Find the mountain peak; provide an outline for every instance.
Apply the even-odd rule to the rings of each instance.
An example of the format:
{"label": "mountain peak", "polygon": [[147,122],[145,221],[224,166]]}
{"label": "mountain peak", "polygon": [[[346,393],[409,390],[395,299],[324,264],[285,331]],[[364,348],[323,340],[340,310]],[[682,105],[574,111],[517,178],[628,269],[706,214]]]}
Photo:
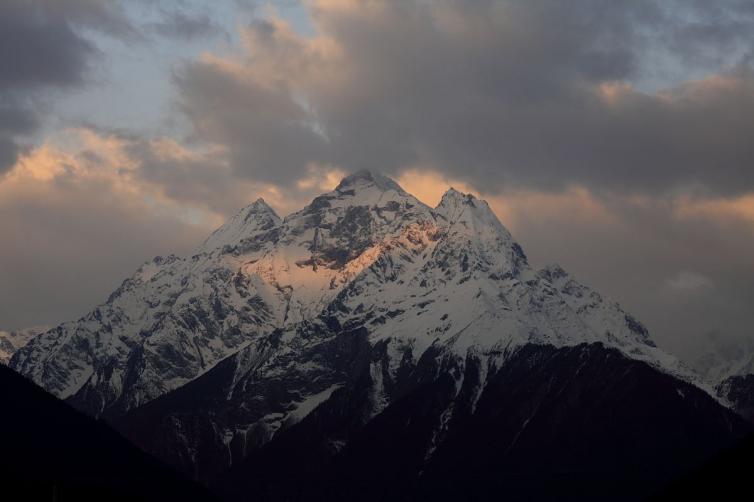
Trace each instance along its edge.
{"label": "mountain peak", "polygon": [[442,215],[450,221],[455,221],[460,218],[477,220],[484,225],[489,225],[490,227],[503,229],[507,235],[507,232],[485,200],[479,199],[469,193],[463,193],[451,187],[445,193],[442,197],[440,202],[435,209],[436,212]]}
{"label": "mountain peak", "polygon": [[237,244],[243,238],[250,237],[259,231],[268,230],[279,224],[281,220],[274,210],[265,201],[260,197],[242,209],[227,221],[207,238],[200,248],[198,252],[209,252],[227,245]]}
{"label": "mountain peak", "polygon": [[457,205],[460,203],[469,203],[477,199],[471,193],[467,194],[459,191],[452,187],[450,187],[443,195],[439,204],[438,203],[438,207],[452,205]]}
{"label": "mountain peak", "polygon": [[267,204],[261,196],[254,201],[243,208],[235,215],[229,221],[233,220],[241,216],[246,221],[255,216],[270,216],[275,218],[279,218],[273,208]]}
{"label": "mountain peak", "polygon": [[341,192],[350,190],[354,190],[361,187],[375,187],[382,191],[386,191],[393,190],[399,193],[406,193],[399,184],[392,179],[380,173],[366,169],[355,172],[343,178],[335,190]]}

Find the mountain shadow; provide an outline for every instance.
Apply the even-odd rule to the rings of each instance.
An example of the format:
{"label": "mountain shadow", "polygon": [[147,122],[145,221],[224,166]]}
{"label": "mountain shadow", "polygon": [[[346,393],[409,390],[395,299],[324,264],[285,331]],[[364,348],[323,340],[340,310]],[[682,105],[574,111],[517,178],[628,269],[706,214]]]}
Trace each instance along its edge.
{"label": "mountain shadow", "polygon": [[[600,344],[585,344],[566,348],[529,344],[507,356],[506,363],[486,376],[485,384],[479,379],[481,359],[469,357],[462,365],[449,359],[438,367],[436,354],[422,358],[415,369],[400,382],[400,395],[376,416],[370,417],[372,377],[366,364],[356,365],[352,378],[300,422],[275,434],[273,439],[212,481],[212,488],[228,500],[260,501],[297,500],[586,500],[640,500],[657,492],[674,479],[694,469],[719,452],[738,443],[752,430],[748,423],[696,387]],[[184,391],[158,399],[152,409],[161,413],[141,416],[141,429],[132,415],[130,432],[143,440],[163,433],[149,425],[164,422],[168,408],[183,414],[193,408],[191,386],[204,400],[220,372],[201,377]],[[212,415],[215,427],[223,428],[222,415]]]}
{"label": "mountain shadow", "polygon": [[65,502],[92,501],[207,501],[216,500],[206,489],[187,480],[171,469],[132,445],[103,422],[94,420],[80,413],[8,368],[0,365],[0,388],[6,406],[0,414],[0,427],[2,431],[0,454],[0,497],[4,500]]}

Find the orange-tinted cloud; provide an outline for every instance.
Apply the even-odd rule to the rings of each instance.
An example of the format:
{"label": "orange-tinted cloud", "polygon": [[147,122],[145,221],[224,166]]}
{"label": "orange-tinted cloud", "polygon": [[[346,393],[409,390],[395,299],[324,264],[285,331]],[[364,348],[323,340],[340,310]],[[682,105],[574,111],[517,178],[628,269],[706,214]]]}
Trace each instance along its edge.
{"label": "orange-tinted cloud", "polygon": [[693,198],[686,196],[679,197],[675,202],[673,206],[674,213],[680,218],[686,219],[703,218],[716,220],[739,219],[744,220],[754,225],[754,193],[736,197],[724,198],[709,198],[705,199]]}

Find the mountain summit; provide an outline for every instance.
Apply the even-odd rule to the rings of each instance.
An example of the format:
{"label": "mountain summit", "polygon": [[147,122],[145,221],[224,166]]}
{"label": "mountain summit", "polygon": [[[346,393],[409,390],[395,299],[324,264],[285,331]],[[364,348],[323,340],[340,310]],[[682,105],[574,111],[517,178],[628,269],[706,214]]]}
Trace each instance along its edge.
{"label": "mountain summit", "polygon": [[[199,480],[217,483],[231,465],[235,470],[224,486],[242,486],[247,473],[276,463],[276,449],[309,442],[326,475],[348,471],[342,461],[374,462],[364,457],[370,449],[405,458],[404,470],[383,474],[411,479],[453,471],[452,454],[469,455],[463,441],[473,439],[485,453],[493,443],[513,466],[521,448],[539,447],[524,429],[570,434],[595,448],[608,444],[612,433],[637,446],[636,457],[609,458],[643,471],[640,458],[659,443],[675,456],[686,439],[709,428],[721,439],[740,433],[729,412],[693,384],[685,369],[653,344],[645,327],[614,302],[587,287],[556,266],[533,270],[520,246],[483,200],[449,189],[436,208],[428,207],[382,174],[362,170],[343,179],[334,190],[317,197],[307,206],[281,220],[261,198],[235,215],[188,257],[158,257],[142,266],[101,305],[82,318],[43,333],[13,355],[11,366],[86,413],[109,420],[135,442]],[[635,436],[658,413],[671,417],[695,416],[675,424],[666,420],[640,441]],[[617,407],[621,396],[637,404],[621,418],[607,419],[598,406]],[[568,428],[587,426],[571,415],[585,405],[598,407],[589,412],[592,430]],[[499,402],[511,407],[498,434],[488,421],[502,413]],[[374,444],[366,438],[405,437],[405,451],[390,441]],[[467,436],[468,427],[494,435],[493,442]],[[712,441],[692,450],[701,455],[721,445]],[[613,429],[631,419],[625,430]]]}
{"label": "mountain summit", "polygon": [[375,187],[383,191],[387,191],[391,190],[405,195],[405,191],[392,179],[379,173],[368,170],[360,170],[344,178],[335,189],[341,192],[352,189],[356,189],[361,186],[366,186]]}

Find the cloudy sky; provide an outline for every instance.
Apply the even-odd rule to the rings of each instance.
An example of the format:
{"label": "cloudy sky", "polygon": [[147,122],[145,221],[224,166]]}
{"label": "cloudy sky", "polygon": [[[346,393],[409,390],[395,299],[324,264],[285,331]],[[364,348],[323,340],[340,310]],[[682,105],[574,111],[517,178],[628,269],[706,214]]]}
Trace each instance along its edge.
{"label": "cloudy sky", "polygon": [[537,266],[557,261],[584,282],[613,297],[647,324],[660,346],[690,359],[714,344],[754,337],[754,41],[754,3],[749,0],[571,0],[399,0],[285,0],[267,3],[250,0],[1,0],[0,17],[0,329],[11,329],[75,319],[103,299],[142,262],[158,254],[187,253],[230,214],[261,195],[283,215],[304,205],[313,195],[333,187],[344,173],[363,168],[385,172],[430,205],[451,185],[486,198]]}

